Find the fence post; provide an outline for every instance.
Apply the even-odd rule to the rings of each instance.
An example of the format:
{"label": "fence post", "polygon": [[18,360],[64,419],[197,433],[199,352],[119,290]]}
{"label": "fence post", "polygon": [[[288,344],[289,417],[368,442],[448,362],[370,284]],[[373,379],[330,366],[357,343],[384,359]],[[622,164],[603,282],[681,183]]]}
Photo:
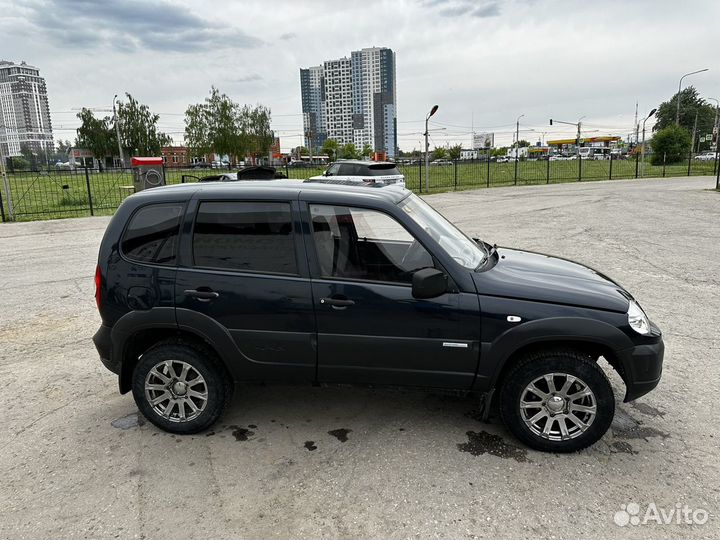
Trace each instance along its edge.
{"label": "fence post", "polygon": [[549,184],[550,180],[550,156],[548,155],[547,163],[546,168],[546,184]]}
{"label": "fence post", "polygon": [[635,179],[639,178],[638,177],[639,167],[639,152],[636,152],[636,156],[635,173]]}
{"label": "fence post", "polygon": [[518,175],[518,170],[519,152],[518,150],[517,154],[514,159],[515,159],[514,164],[514,185],[517,185]]}
{"label": "fence post", "polygon": [[85,170],[85,175],[86,183],[88,198],[90,213],[91,216],[94,216],[94,211],[91,191],[89,175],[87,165],[84,170]]}
{"label": "fence post", "polygon": [[289,166],[287,162],[285,164],[285,170],[286,176],[288,179],[290,178],[289,173]]}
{"label": "fence post", "polygon": [[692,148],[691,150],[688,157],[688,161],[687,176],[690,176],[691,174],[692,155]]}
{"label": "fence post", "polygon": [[611,153],[609,157],[610,157],[609,174],[609,180],[612,180],[612,176],[613,158],[613,154]]}
{"label": "fence post", "polygon": [[663,156],[663,164],[662,175],[663,179],[665,177],[666,169],[666,153],[664,153]]}
{"label": "fence post", "polygon": [[0,217],[3,223],[6,221],[5,214],[2,197],[2,190],[0,190]]}
{"label": "fence post", "polygon": [[581,182],[582,180],[582,156],[578,153],[577,157],[578,159],[578,182]]}
{"label": "fence post", "polygon": [[457,160],[455,160],[453,161],[454,169],[454,188],[456,191],[457,187]]}
{"label": "fence post", "polygon": [[419,178],[419,193],[422,193],[423,177],[423,164],[422,160],[418,160]]}
{"label": "fence post", "polygon": [[490,185],[490,177],[491,163],[490,156],[488,153],[487,160],[487,186],[489,189]]}

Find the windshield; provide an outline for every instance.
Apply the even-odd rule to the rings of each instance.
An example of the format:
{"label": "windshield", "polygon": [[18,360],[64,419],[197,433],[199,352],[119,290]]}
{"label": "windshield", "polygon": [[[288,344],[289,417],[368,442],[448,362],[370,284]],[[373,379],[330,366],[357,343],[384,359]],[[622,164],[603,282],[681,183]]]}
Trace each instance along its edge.
{"label": "windshield", "polygon": [[404,211],[419,225],[432,236],[447,253],[457,262],[466,268],[473,270],[479,267],[487,257],[486,251],[477,243],[466,236],[445,218],[419,197],[412,194],[399,204],[400,208]]}

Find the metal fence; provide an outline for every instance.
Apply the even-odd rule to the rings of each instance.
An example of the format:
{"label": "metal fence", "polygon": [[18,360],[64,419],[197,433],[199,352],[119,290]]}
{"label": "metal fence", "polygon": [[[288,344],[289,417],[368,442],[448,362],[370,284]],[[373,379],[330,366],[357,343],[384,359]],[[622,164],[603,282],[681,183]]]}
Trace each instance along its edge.
{"label": "metal fence", "polygon": [[[649,160],[643,163],[637,156],[630,159],[588,160],[575,159],[559,160],[530,160],[500,163],[483,159],[454,161],[429,166],[429,192],[484,187],[543,184],[583,181],[694,175],[720,175],[718,161],[692,154],[684,163],[652,165]],[[131,168],[98,170],[88,169],[64,170],[23,171],[9,172],[0,193],[0,216],[3,221],[22,221],[112,214],[126,196],[133,192],[133,174]],[[409,189],[421,193],[427,192],[424,164],[420,161],[414,163],[398,164]],[[202,177],[229,171],[165,168],[166,184],[198,181]],[[321,174],[326,167],[320,165],[297,167],[287,165],[277,168],[289,178],[304,179]]]}

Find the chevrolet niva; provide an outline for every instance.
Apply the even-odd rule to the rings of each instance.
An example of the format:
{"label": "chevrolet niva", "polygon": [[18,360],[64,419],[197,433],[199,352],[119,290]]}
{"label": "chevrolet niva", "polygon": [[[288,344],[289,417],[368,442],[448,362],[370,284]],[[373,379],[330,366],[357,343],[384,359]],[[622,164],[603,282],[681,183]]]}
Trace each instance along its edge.
{"label": "chevrolet niva", "polygon": [[419,197],[399,186],[359,187],[280,181],[241,183],[204,183],[155,188],[127,197],[110,221],[101,244],[95,278],[96,300],[102,323],[93,339],[104,366],[118,375],[120,393],[131,391],[142,414],[160,428],[185,435],[206,429],[218,419],[238,383],[254,382],[412,386],[480,393],[486,410],[495,394],[503,422],[516,437],[534,449],[561,452],[577,451],[600,439],[612,423],[616,396],[598,360],[602,356],[619,374],[625,385],[625,401],[633,400],[655,388],[661,376],[664,347],[661,334],[631,294],[607,276],[572,261],[532,252],[501,248],[468,237]]}

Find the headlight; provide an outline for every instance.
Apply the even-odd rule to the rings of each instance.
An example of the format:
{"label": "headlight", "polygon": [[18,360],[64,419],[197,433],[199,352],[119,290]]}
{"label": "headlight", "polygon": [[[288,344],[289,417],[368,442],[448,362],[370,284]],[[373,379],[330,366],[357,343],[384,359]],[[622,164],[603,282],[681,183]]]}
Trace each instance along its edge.
{"label": "headlight", "polygon": [[645,335],[650,333],[650,325],[647,316],[636,302],[631,300],[628,309],[628,322],[631,328],[640,334]]}

